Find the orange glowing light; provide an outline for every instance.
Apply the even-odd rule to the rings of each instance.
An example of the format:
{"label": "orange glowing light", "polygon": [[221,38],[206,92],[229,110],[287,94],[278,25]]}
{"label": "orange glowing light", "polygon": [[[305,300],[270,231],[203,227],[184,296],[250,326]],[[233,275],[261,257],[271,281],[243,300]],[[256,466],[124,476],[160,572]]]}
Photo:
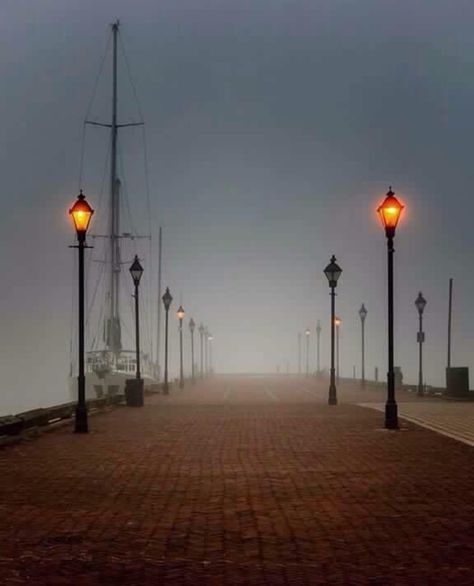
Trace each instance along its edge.
{"label": "orange glowing light", "polygon": [[180,306],[178,309],[177,314],[178,319],[181,320],[184,318],[185,314],[185,312],[181,305]]}
{"label": "orange glowing light", "polygon": [[377,211],[386,230],[394,232],[400,218],[402,212],[405,206],[401,204],[390,187],[385,199],[377,209]]}
{"label": "orange glowing light", "polygon": [[86,234],[92,215],[94,211],[85,198],[81,189],[81,191],[74,205],[70,208],[69,213],[72,216],[75,228],[78,234]]}
{"label": "orange glowing light", "polygon": [[338,327],[341,325],[342,321],[339,317],[335,317],[334,320],[334,322],[337,328]]}

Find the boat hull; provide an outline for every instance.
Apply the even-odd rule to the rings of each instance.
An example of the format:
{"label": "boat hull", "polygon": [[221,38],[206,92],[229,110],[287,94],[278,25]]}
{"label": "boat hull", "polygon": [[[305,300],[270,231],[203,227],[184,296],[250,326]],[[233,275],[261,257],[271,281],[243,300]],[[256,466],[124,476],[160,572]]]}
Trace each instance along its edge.
{"label": "boat hull", "polygon": [[[94,372],[88,372],[85,376],[86,381],[85,390],[86,400],[98,399],[118,395],[124,396],[126,380],[134,377],[129,373],[119,372],[115,372],[108,374],[101,378]],[[77,377],[69,377],[68,384],[68,392],[70,401],[77,401],[78,394],[77,385]],[[143,376],[145,388],[158,383],[155,379],[145,376]]]}

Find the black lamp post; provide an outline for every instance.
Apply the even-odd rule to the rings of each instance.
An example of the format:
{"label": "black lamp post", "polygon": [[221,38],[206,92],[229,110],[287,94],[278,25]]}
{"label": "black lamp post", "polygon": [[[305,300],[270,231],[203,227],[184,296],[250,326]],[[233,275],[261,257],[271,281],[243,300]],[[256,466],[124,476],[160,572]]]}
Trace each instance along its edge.
{"label": "black lamp post", "polygon": [[337,282],[342,272],[342,270],[336,262],[336,257],[333,255],[330,262],[326,267],[324,271],[329,283],[331,299],[331,357],[330,382],[328,400],[328,405],[337,405],[337,392],[335,382],[334,355],[334,340],[335,318],[335,289],[337,285]]}
{"label": "black lamp post", "polygon": [[86,235],[89,224],[94,211],[85,198],[81,190],[80,194],[72,207],[70,208],[69,213],[72,216],[77,236],[78,245],[72,247],[78,249],[79,262],[78,287],[78,319],[79,317],[78,332],[79,337],[78,344],[78,399],[75,411],[75,433],[88,433],[88,415],[85,394],[84,340],[84,249],[89,248],[86,244]]}
{"label": "black lamp post", "polygon": [[135,333],[136,355],[136,374],[134,379],[127,379],[125,386],[125,396],[127,406],[139,407],[143,405],[143,379],[141,378],[140,359],[140,331],[139,308],[139,284],[143,273],[143,269],[136,254],[134,260],[129,270],[134,284],[135,314]]}
{"label": "black lamp post", "polygon": [[363,389],[365,386],[365,321],[367,314],[367,310],[365,306],[363,302],[359,310],[359,314],[361,322],[361,385]]}
{"label": "black lamp post", "polygon": [[195,375],[194,354],[194,337],[195,323],[193,318],[191,317],[190,321],[189,322],[189,328],[191,336],[191,360],[192,364],[191,373],[191,380],[192,384],[195,384]]}
{"label": "black lamp post", "polygon": [[423,324],[422,324],[424,308],[425,308],[427,302],[420,291],[416,300],[415,301],[415,305],[418,311],[419,317],[419,329],[417,339],[418,337],[419,351],[419,370],[418,385],[417,396],[422,397],[424,396],[423,379],[422,345],[424,341],[425,337],[423,330]]}
{"label": "black lamp post", "polygon": [[339,379],[340,373],[339,366],[340,368],[339,355],[339,335],[340,331],[341,319],[337,316],[335,316],[334,320],[336,331],[336,376],[337,384],[339,384]]}
{"label": "black lamp post", "polygon": [[309,376],[309,344],[310,332],[309,328],[306,328],[305,332],[306,340],[306,376]]}
{"label": "black lamp post", "polygon": [[393,255],[394,251],[393,242],[395,231],[397,225],[402,211],[404,207],[395,196],[390,187],[383,202],[377,209],[385,230],[387,240],[388,280],[388,361],[387,384],[387,399],[385,407],[385,427],[388,429],[398,429],[398,409],[395,397],[394,354],[394,343],[393,326],[394,322],[393,299]]}
{"label": "black lamp post", "polygon": [[201,323],[199,327],[200,341],[200,378],[202,379],[204,375],[204,333],[205,329],[203,324]]}
{"label": "black lamp post", "polygon": [[168,373],[168,337],[169,315],[169,311],[173,297],[172,299],[168,286],[162,298],[165,309],[165,350],[164,373],[164,380],[163,391],[165,395],[169,394]]}
{"label": "black lamp post", "polygon": [[140,348],[139,325],[139,284],[143,273],[143,269],[136,254],[134,260],[129,270],[132,277],[135,289],[134,297],[135,301],[135,321],[136,343],[136,379],[141,379],[140,362]]}
{"label": "black lamp post", "polygon": [[320,343],[321,325],[319,320],[318,319],[316,327],[317,341],[317,375],[320,376]]}
{"label": "black lamp post", "polygon": [[182,389],[184,386],[183,363],[183,336],[182,325],[183,319],[185,315],[185,312],[182,306],[180,305],[177,311],[177,315],[179,322],[179,327],[180,349],[180,378],[179,387]]}
{"label": "black lamp post", "polygon": [[301,375],[301,353],[302,347],[301,349],[302,343],[302,334],[300,333],[298,333],[298,375]]}

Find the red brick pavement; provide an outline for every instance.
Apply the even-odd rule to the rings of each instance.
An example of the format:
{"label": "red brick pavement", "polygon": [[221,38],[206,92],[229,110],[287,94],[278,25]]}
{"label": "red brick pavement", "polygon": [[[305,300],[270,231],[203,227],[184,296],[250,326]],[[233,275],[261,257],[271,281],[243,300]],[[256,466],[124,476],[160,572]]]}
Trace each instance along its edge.
{"label": "red brick pavement", "polygon": [[473,584],[474,549],[474,451],[470,447],[408,423],[398,433],[381,429],[381,414],[346,402],[331,408],[324,403],[325,385],[319,390],[305,379],[282,378],[224,378],[148,400],[145,409],[122,408],[91,418],[92,431],[88,436],[74,435],[69,427],[0,450],[0,585],[14,585],[211,585],[428,584]]}

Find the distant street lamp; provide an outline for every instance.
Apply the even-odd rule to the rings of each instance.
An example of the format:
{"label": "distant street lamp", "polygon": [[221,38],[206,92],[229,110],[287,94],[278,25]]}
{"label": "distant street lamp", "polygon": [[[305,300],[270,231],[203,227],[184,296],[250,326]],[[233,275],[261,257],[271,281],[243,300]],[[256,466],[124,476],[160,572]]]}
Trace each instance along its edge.
{"label": "distant street lamp", "polygon": [[363,389],[365,386],[365,321],[367,314],[367,310],[365,306],[363,302],[359,310],[359,314],[361,322],[361,385]]}
{"label": "distant street lamp", "polygon": [[185,315],[185,312],[182,306],[180,305],[177,311],[177,315],[179,322],[179,327],[180,349],[180,379],[179,386],[181,389],[184,387],[183,364],[183,338],[182,325],[183,319]]}
{"label": "distant street lamp", "polygon": [[422,324],[424,308],[425,308],[427,302],[420,291],[416,300],[415,301],[415,305],[418,311],[419,317],[419,329],[417,339],[418,337],[419,351],[419,370],[418,385],[417,396],[422,397],[424,396],[423,379],[422,354],[422,345],[424,341],[425,337],[423,330],[423,324]]}
{"label": "distant street lamp", "polygon": [[203,324],[201,323],[199,327],[200,341],[200,378],[202,379],[204,375],[204,352],[203,343],[204,333],[205,329]]}
{"label": "distant street lamp", "polygon": [[309,346],[310,330],[308,327],[305,331],[306,341],[306,376],[309,376]]}
{"label": "distant street lamp", "polygon": [[341,319],[337,316],[335,316],[334,323],[335,323],[336,331],[336,378],[338,385],[339,383],[339,372],[340,374],[339,367],[340,364],[339,359],[339,331],[341,323]]}
{"label": "distant street lamp", "polygon": [[387,240],[388,280],[388,361],[387,384],[387,399],[385,407],[385,427],[388,429],[398,429],[398,409],[395,397],[394,353],[394,338],[393,331],[394,327],[393,294],[393,255],[394,251],[393,242],[395,231],[397,225],[402,211],[404,207],[398,200],[390,187],[383,202],[377,209],[379,215],[384,227]]}
{"label": "distant street lamp", "polygon": [[85,198],[81,190],[75,202],[68,212],[72,217],[77,237],[78,245],[72,247],[78,249],[79,262],[78,281],[78,317],[79,321],[78,328],[78,399],[75,411],[75,433],[88,433],[88,415],[85,394],[84,340],[84,249],[89,248],[86,244],[86,234],[94,211]]}
{"label": "distant street lamp", "polygon": [[335,382],[334,355],[335,304],[335,289],[337,285],[337,282],[342,272],[342,270],[336,262],[336,257],[333,255],[330,262],[326,267],[324,271],[329,283],[331,299],[331,357],[330,382],[328,400],[328,405],[337,405],[337,392]]}
{"label": "distant street lamp", "polygon": [[167,286],[165,293],[162,298],[165,310],[165,348],[164,381],[163,390],[164,394],[169,395],[168,372],[168,341],[169,311],[173,297],[172,299],[169,289]]}
{"label": "distant street lamp", "polygon": [[321,325],[319,320],[318,319],[316,328],[317,340],[317,375],[319,376],[321,372],[320,369],[320,343]]}
{"label": "distant street lamp", "polygon": [[191,378],[192,384],[195,384],[195,374],[194,353],[194,337],[195,323],[193,318],[191,316],[191,318],[189,322],[189,328],[191,336],[191,363],[192,361]]}
{"label": "distant street lamp", "polygon": [[302,334],[300,333],[298,333],[298,375],[301,375],[302,370],[301,368],[302,362],[301,358],[302,352]]}

